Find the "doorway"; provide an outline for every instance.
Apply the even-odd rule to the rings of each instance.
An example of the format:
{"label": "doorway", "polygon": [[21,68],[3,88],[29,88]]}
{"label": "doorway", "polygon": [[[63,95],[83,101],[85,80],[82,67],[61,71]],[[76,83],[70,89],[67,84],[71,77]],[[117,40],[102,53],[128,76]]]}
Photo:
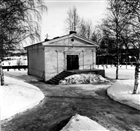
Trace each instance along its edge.
{"label": "doorway", "polygon": [[79,56],[77,55],[67,55],[67,70],[72,70],[79,69]]}

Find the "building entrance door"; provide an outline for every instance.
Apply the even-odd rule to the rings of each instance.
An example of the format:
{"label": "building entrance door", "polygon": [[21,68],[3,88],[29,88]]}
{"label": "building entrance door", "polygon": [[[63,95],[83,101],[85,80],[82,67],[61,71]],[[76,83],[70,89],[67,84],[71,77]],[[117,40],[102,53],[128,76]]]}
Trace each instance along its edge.
{"label": "building entrance door", "polygon": [[67,55],[67,70],[70,70],[79,69],[79,56],[77,55]]}

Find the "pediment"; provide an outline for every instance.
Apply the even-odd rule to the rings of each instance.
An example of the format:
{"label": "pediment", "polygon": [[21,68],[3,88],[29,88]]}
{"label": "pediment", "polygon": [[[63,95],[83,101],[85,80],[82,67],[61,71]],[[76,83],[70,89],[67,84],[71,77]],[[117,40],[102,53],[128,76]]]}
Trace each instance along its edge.
{"label": "pediment", "polygon": [[80,37],[76,35],[66,35],[68,36],[58,37],[49,41],[43,43],[43,45],[48,46],[96,46],[96,44],[94,42],[84,38]]}

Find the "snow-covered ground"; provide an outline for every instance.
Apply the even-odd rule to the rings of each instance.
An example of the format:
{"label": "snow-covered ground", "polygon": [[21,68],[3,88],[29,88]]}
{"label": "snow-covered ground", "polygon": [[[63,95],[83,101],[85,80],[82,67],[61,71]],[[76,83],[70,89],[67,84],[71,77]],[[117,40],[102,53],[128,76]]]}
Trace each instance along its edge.
{"label": "snow-covered ground", "polygon": [[[132,94],[133,89],[134,85],[134,78],[135,70],[135,66],[132,66],[128,65],[127,68],[124,64],[123,66],[119,67],[119,80],[114,83],[107,91],[109,96],[116,101],[118,101],[119,102],[127,105],[137,109],[140,110],[140,85],[139,84],[138,91],[139,93],[137,94]],[[115,79],[116,75],[116,67],[109,65],[108,65],[107,69],[104,65],[104,68],[103,66],[99,66],[100,69],[105,69],[105,73],[107,77]]]}
{"label": "snow-covered ground", "polygon": [[16,114],[20,112],[22,112],[28,109],[33,107],[39,103],[44,98],[44,94],[36,87],[25,82],[21,80],[19,80],[9,77],[5,77],[5,85],[3,86],[1,86],[1,99],[0,103],[1,107],[1,120],[8,119],[15,115]]}
{"label": "snow-covered ground", "polygon": [[20,57],[16,56],[12,56],[14,57],[9,57],[5,58],[5,59],[2,63],[3,66],[7,66],[20,65],[27,65],[27,56],[18,56]]}
{"label": "snow-covered ground", "polygon": [[[119,67],[119,80],[114,83],[107,91],[109,96],[114,100],[132,107],[136,109],[140,110],[140,86],[139,84],[138,90],[138,94],[132,94],[134,85],[134,80],[135,66],[130,66],[129,64],[126,68],[126,66],[123,66]],[[82,75],[73,75],[66,78],[62,81],[61,80],[61,84],[66,84],[75,83],[75,84],[79,83],[81,84],[82,82],[85,83],[88,81],[90,83],[102,82],[106,82],[108,80],[101,78],[103,77],[99,77],[96,75],[92,75],[90,74],[86,75],[80,74]],[[100,69],[105,69],[105,73],[107,77],[114,79],[115,79],[116,75],[116,67],[114,66],[108,65],[107,68],[104,66],[99,66]]]}
{"label": "snow-covered ground", "polygon": [[[134,79],[135,66],[132,66],[128,65],[126,69],[126,65],[121,65],[123,66],[119,66],[119,79]],[[95,68],[100,69],[105,69],[105,74],[106,76],[111,78],[114,79],[116,78],[116,67],[114,66],[108,65],[106,69],[106,66],[101,66],[101,64],[98,68],[98,66]]]}
{"label": "snow-covered ground", "polygon": [[78,114],[76,114],[76,115],[72,117],[65,127],[63,127],[61,131],[110,131],[100,125],[96,122],[85,116],[82,116]]}
{"label": "snow-covered ground", "polygon": [[[30,80],[36,80],[36,79],[30,76],[27,77],[26,74],[27,71],[22,70],[20,71],[9,71],[11,75],[11,77],[5,77],[5,86],[1,87],[1,104],[0,102],[1,108],[1,120],[10,119],[15,115],[28,109],[33,107],[39,103],[44,97],[43,93],[37,88],[36,87],[31,85],[20,79],[25,79],[27,82],[28,78],[30,82]],[[63,128],[62,131],[91,131],[108,131],[107,129],[101,126],[101,125],[85,116],[81,116],[77,114],[78,115],[73,116],[66,126],[66,127]],[[12,78],[11,79],[13,72],[15,77],[19,76],[19,79],[16,79]]]}
{"label": "snow-covered ground", "polygon": [[120,80],[116,81],[109,89],[108,87],[107,93],[112,99],[119,102],[127,105],[137,109],[140,110],[140,86],[139,84],[138,90],[138,94],[132,94],[134,85],[134,80]]}
{"label": "snow-covered ground", "polygon": [[[15,79],[13,78],[5,77],[6,84],[2,89],[2,99],[1,103],[2,109],[2,119],[5,119],[10,117],[20,112],[32,107],[40,102],[44,97],[43,93],[37,88],[31,85],[24,82],[25,81]],[[134,81],[134,67],[128,66],[126,70],[125,67],[119,69],[119,78],[124,80],[119,80],[114,83],[107,91],[109,96],[115,100],[133,107],[140,110],[140,87],[138,91],[139,93],[139,94],[134,95],[132,94]],[[61,130],[64,131],[80,131],[84,130],[85,131],[89,130],[100,131],[107,131],[106,129],[99,125],[95,122],[84,116],[77,115],[72,117],[72,118],[66,126]],[[27,69],[26,71],[22,70],[23,71],[9,71],[10,76],[14,75],[17,76],[22,79],[26,79],[27,82],[28,80],[33,78],[27,77]],[[109,68],[105,68],[106,77],[115,78],[115,67],[111,67]]]}

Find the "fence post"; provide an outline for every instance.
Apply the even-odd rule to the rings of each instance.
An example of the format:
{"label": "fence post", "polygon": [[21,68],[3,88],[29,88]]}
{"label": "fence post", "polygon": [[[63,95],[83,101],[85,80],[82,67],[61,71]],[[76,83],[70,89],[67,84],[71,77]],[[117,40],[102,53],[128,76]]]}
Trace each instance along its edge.
{"label": "fence post", "polygon": [[4,75],[2,67],[2,61],[0,59],[0,82],[2,87],[4,84]]}
{"label": "fence post", "polygon": [[127,68],[127,61],[126,63],[126,70]]}

